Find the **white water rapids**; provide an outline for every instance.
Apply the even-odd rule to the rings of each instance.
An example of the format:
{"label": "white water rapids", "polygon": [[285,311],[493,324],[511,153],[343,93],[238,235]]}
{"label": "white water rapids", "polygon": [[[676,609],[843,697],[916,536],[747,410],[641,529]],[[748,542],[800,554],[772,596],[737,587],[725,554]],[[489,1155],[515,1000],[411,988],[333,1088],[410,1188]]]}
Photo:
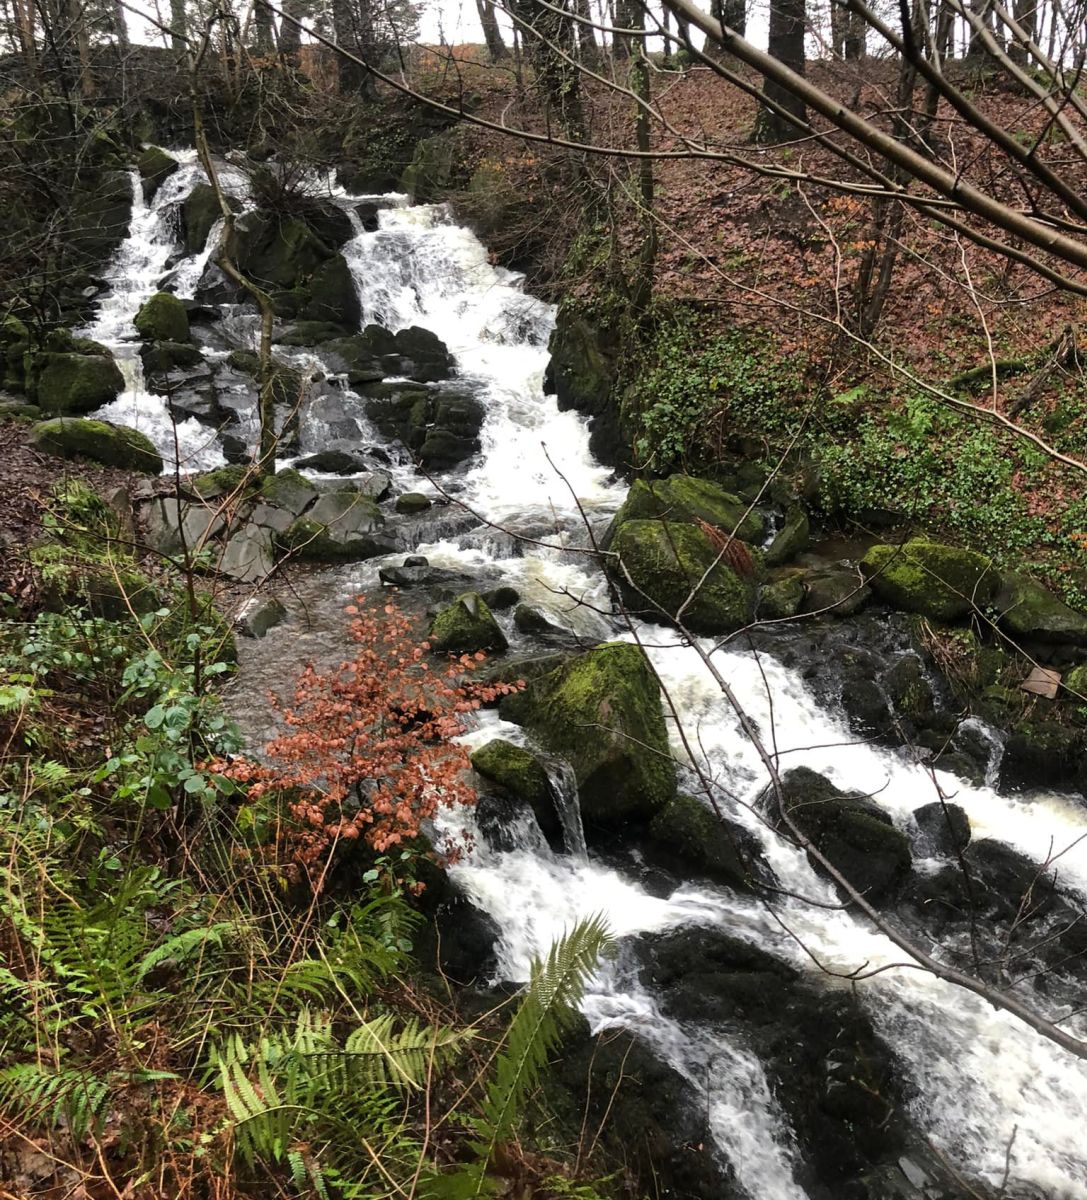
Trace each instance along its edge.
{"label": "white water rapids", "polygon": [[[585,420],[558,407],[541,389],[554,313],[522,290],[520,277],[490,265],[485,248],[441,207],[389,203],[375,232],[358,232],[342,251],[355,275],[366,321],[379,320],[393,329],[422,324],[446,342],[456,359],[459,383],[469,382],[486,405],[482,455],[457,479],[457,498],[485,520],[551,544],[520,543],[484,524],[474,534],[418,547],[435,566],[490,570],[561,622],[594,640],[630,636],[608,613],[607,592],[595,567],[580,553],[582,513],[600,522],[620,505],[625,489],[590,457]],[[775,954],[808,975],[821,979],[807,951],[836,972],[903,962],[903,953],[865,923],[834,906],[837,897],[799,852],[768,831],[747,808],[766,784],[761,764],[698,654],[669,631],[647,626],[638,631],[731,816],[757,836],[783,890],[822,901],[828,908],[783,898],[775,922],[762,902],[723,889],[685,885],[663,900],[591,857],[551,853],[538,838],[513,851],[492,851],[482,843],[454,869],[459,883],[501,926],[500,970],[507,979],[524,980],[529,962],[581,917],[601,913],[617,935],[691,925],[722,928]],[[917,1090],[913,1115],[935,1145],[966,1172],[1000,1184],[1011,1140],[1010,1177],[1053,1197],[1087,1197],[1087,1067],[1016,1019],[918,970],[901,967],[856,984],[877,1029],[900,1056]],[[584,1007],[594,1027],[621,1026],[635,1030],[707,1094],[710,1131],[749,1195],[760,1200],[800,1200],[806,1195],[794,1180],[794,1142],[755,1054],[739,1041],[712,1039],[703,1029],[683,1028],[660,1014],[655,999],[615,965],[604,965]],[[914,809],[936,798],[930,777],[898,753],[854,741],[842,716],[820,704],[799,675],[768,656],[722,649],[714,661],[765,736],[772,735],[783,769],[805,764],[847,789],[871,794],[903,828]],[[144,429],[163,448],[174,440],[165,403],[143,391],[130,321],[141,301],[154,291],[176,244],[165,215],[200,175],[187,156],[183,168],[164,184],[151,208],[137,204],[130,235],[111,269],[112,291],[87,331],[117,351],[131,388],[103,415]],[[1010,796],[939,776],[969,816],[976,837],[998,838],[1038,862],[1059,849],[1062,883],[1087,894],[1087,816],[1078,803],[1053,795]],[[221,461],[213,434],[192,420],[177,431],[185,468]],[[380,562],[371,560],[340,581],[346,597],[374,583]],[[191,296],[205,263],[193,259],[176,265],[175,286]],[[485,716],[469,741],[523,734],[492,715]],[[427,491],[429,484],[402,467],[397,482]],[[473,818],[462,813],[445,817],[447,827]],[[332,194],[349,208],[352,198],[333,188]]]}

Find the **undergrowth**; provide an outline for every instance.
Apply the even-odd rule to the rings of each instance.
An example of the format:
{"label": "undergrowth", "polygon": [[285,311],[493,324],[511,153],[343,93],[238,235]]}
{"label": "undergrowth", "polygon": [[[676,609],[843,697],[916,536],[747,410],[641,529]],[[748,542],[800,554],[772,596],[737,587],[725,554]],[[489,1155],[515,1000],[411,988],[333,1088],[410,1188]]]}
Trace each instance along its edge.
{"label": "undergrowth", "polygon": [[[516,1149],[532,1095],[608,936],[598,920],[568,930],[508,1010],[468,1025],[426,984],[410,954],[421,917],[409,899],[411,859],[402,855],[395,871],[379,870],[376,850],[356,856],[336,890],[319,893],[289,873],[295,817],[289,797],[253,799],[221,769],[241,747],[215,690],[232,668],[231,642],[188,579],[147,571],[132,555],[114,515],[90,492],[70,483],[56,498],[38,560],[39,605],[19,612],[9,596],[0,628],[0,1172],[17,1195],[104,1194],[137,1198],[291,1195],[327,1197],[466,1196],[506,1192],[511,1162],[526,1166]],[[595,1195],[592,1186],[555,1159],[533,1160],[540,1194]],[[116,583],[108,616],[91,580]],[[128,588],[155,598],[137,612]]]}

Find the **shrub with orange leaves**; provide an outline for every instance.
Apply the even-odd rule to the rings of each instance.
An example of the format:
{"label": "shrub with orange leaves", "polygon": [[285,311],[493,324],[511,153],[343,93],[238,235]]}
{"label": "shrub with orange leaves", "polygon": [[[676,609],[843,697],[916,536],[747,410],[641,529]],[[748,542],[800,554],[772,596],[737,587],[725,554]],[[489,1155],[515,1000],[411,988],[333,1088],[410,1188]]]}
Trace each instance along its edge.
{"label": "shrub with orange leaves", "polygon": [[295,882],[306,877],[315,891],[321,891],[337,846],[362,840],[379,856],[411,843],[440,806],[472,805],[477,797],[465,775],[470,764],[467,751],[452,740],[466,730],[466,715],[486,703],[518,689],[521,683],[482,685],[467,678],[486,656],[481,653],[452,657],[437,667],[427,660],[428,644],[413,639],[411,622],[391,602],[380,609],[364,607],[365,596],[347,609],[355,655],[326,674],[309,665],[301,673],[290,708],[272,696],[288,730],[267,745],[265,764],[243,759],[211,764],[218,773],[246,787],[251,801],[270,793],[286,797],[293,828],[281,833],[289,857],[288,873]]}

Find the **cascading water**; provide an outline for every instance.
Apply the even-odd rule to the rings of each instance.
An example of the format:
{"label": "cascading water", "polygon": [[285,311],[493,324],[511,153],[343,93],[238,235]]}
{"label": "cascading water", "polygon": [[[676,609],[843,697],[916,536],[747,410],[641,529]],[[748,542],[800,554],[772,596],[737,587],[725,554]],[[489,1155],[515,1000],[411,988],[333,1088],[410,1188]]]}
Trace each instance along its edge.
{"label": "cascading water", "polygon": [[[698,653],[672,632],[655,627],[638,630],[692,740],[724,810],[757,840],[784,893],[773,912],[757,899],[721,888],[683,884],[662,899],[621,870],[583,853],[556,854],[526,829],[513,848],[493,849],[483,840],[452,869],[460,886],[498,922],[500,975],[523,981],[531,960],[580,918],[601,913],[617,936],[690,927],[721,930],[766,949],[821,987],[835,987],[813,964],[845,973],[866,967],[856,991],[879,1032],[895,1049],[916,1088],[912,1116],[949,1160],[999,1185],[1011,1141],[1010,1177],[1051,1197],[1087,1197],[1087,1155],[1080,1133],[1087,1102],[1087,1075],[1081,1063],[1013,1017],[916,969],[873,970],[905,958],[885,937],[838,905],[836,895],[799,850],[769,831],[754,804],[766,781],[762,765]],[[553,311],[521,290],[519,277],[490,265],[484,247],[440,207],[405,207],[398,198],[381,209],[376,231],[357,230],[343,251],[357,282],[365,319],[397,328],[421,324],[446,342],[456,359],[459,385],[469,385],[487,406],[479,459],[455,480],[458,499],[480,519],[476,529],[417,547],[434,566],[499,577],[588,643],[632,636],[609,612],[607,588],[584,548],[582,520],[602,521],[617,508],[625,492],[589,454],[585,422],[542,393]],[[584,1009],[595,1027],[627,1027],[648,1042],[704,1094],[709,1129],[742,1189],[761,1200],[802,1200],[793,1139],[758,1056],[741,1036],[671,1020],[623,957],[599,970]],[[867,793],[904,829],[913,810],[935,797],[932,776],[898,753],[854,740],[840,715],[821,705],[800,675],[769,656],[702,645],[772,745],[784,769],[804,764],[846,789]],[[981,787],[938,773],[937,781],[966,811],[977,835],[999,839],[1039,863],[1059,850],[1063,885],[1087,894],[1087,818],[1077,801],[1051,795],[1007,796],[994,789],[995,766]],[[198,175],[187,164],[164,187],[152,210],[136,209],[130,247],[118,257],[116,290],[88,332],[128,354],[129,323],[138,301],[154,290],[171,250],[160,215]],[[307,636],[273,630],[265,640],[268,669],[280,673],[258,685],[288,684],[283,661],[311,652]],[[335,575],[336,595],[323,583],[321,600],[334,607],[376,583],[380,559]],[[158,400],[138,390],[117,401],[114,419],[153,425]],[[524,737],[490,712],[466,740],[474,746],[497,736]],[[444,815],[441,828],[454,835],[474,819],[463,811]],[[402,466],[397,481],[426,489],[428,482]],[[173,278],[187,288],[200,272],[183,264]],[[980,726],[977,735],[989,739],[998,765],[999,740]],[[1085,1033],[1083,1020],[1072,1016],[1065,1028]],[[508,530],[530,532],[533,540],[517,542]],[[687,751],[673,728],[677,759]],[[360,199],[333,192],[346,208]]]}

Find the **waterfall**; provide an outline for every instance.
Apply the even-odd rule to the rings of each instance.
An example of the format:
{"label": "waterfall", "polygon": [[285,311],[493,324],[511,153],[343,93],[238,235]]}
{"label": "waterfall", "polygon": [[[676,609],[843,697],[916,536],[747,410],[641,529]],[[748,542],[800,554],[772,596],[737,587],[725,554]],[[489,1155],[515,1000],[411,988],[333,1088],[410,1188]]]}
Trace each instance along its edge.
{"label": "waterfall", "polygon": [[[1080,1127],[1087,1108],[1087,1073],[1082,1064],[1001,1010],[909,966],[870,973],[903,960],[903,953],[863,920],[850,913],[800,850],[769,831],[754,808],[766,774],[696,649],[667,629],[638,630],[688,732],[722,810],[755,838],[785,892],[817,900],[780,899],[775,920],[761,900],[710,885],[683,884],[663,898],[621,870],[586,853],[568,771],[552,772],[570,854],[555,854],[536,838],[499,851],[480,840],[452,869],[457,883],[499,924],[499,974],[509,982],[527,979],[530,962],[579,919],[600,912],[618,937],[688,928],[724,931],[772,953],[818,986],[833,987],[812,962],[844,973],[867,967],[856,993],[879,1033],[893,1046],[915,1091],[910,1114],[949,1161],[999,1184],[1013,1133],[1012,1178],[1052,1197],[1087,1197],[1087,1154]],[[421,324],[445,341],[456,358],[459,385],[471,388],[486,404],[481,456],[453,481],[459,500],[481,520],[470,533],[438,532],[417,548],[433,565],[502,578],[528,603],[549,606],[587,643],[634,636],[610,614],[607,587],[587,548],[582,519],[604,521],[626,493],[589,454],[586,421],[542,392],[554,311],[525,293],[521,277],[490,264],[485,248],[441,206],[409,206],[390,196],[378,211],[378,228],[366,232],[357,217],[345,251],[367,320],[398,329]],[[704,1097],[709,1131],[743,1189],[760,1200],[804,1200],[796,1177],[796,1144],[757,1055],[738,1033],[670,1019],[622,956],[600,967],[583,1007],[594,1028],[630,1028],[689,1080]],[[782,769],[805,764],[843,788],[873,795],[898,826],[907,829],[913,810],[935,797],[931,776],[901,753],[855,740],[841,715],[820,703],[800,672],[752,651],[720,649],[701,643],[775,750]],[[142,390],[130,323],[138,303],[156,289],[174,245],[166,211],[200,175],[187,159],[147,209],[137,194],[130,236],[110,268],[115,288],[86,332],[115,349],[131,386],[106,415],[147,429],[162,447],[164,402]],[[1062,884],[1087,894],[1087,817],[1080,801],[1057,795],[1002,795],[996,787],[1000,740],[980,723],[974,731],[992,745],[989,774],[978,787],[937,771],[938,783],[968,814],[976,836],[999,839],[1038,863],[1059,849]],[[329,577],[320,587],[331,615],[357,591],[377,586],[378,559]],[[269,662],[284,684],[293,661],[313,648],[306,636],[274,630],[266,640]],[[205,429],[183,432],[182,458],[203,465],[219,454]],[[472,746],[507,731],[492,713],[465,740]],[[189,290],[207,261],[177,265],[173,286]],[[441,832],[457,836],[474,818],[462,810],[442,814]],[[397,482],[426,488],[427,481],[402,465]],[[350,214],[362,199],[333,188],[332,195]],[[673,727],[673,749],[682,763],[686,746]],[[517,542],[510,532],[532,531],[533,541]],[[935,869],[939,863],[921,859],[915,870]],[[1065,1027],[1085,1032],[1078,1016]]]}

